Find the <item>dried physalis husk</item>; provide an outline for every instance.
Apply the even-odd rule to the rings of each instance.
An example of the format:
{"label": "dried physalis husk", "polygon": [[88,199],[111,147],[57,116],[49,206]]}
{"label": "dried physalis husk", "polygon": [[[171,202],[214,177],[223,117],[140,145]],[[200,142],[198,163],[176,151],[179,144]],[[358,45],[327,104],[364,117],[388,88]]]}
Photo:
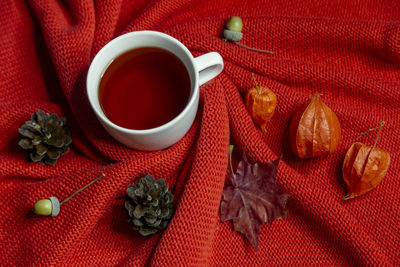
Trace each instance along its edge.
{"label": "dried physalis husk", "polygon": [[253,79],[256,87],[251,88],[246,95],[246,106],[248,111],[252,118],[261,128],[263,132],[266,132],[266,126],[267,122],[271,119],[274,113],[276,107],[277,101],[277,97],[273,91],[265,87],[259,87],[256,81],[253,73],[252,72]]}
{"label": "dried physalis husk", "polygon": [[382,149],[365,145],[361,143],[357,142],[352,144],[345,157],[342,170],[345,183],[347,184],[348,193],[344,198],[345,200],[353,198],[364,194],[376,187],[382,180],[386,174],[390,163],[390,156],[388,152]]}
{"label": "dried physalis husk", "polygon": [[378,142],[381,129],[385,123],[383,120],[378,127],[369,130],[361,134],[362,135],[379,128],[379,131],[374,145],[371,147],[361,143],[357,142],[352,145],[346,154],[342,169],[344,180],[347,186],[348,193],[344,198],[344,200],[351,199],[364,194],[376,187],[382,180],[386,174],[390,163],[390,156],[388,152],[376,147],[377,142]]}
{"label": "dried physalis husk", "polygon": [[323,103],[318,93],[316,93],[311,99],[295,112],[292,118],[289,129],[290,135],[291,146],[294,153],[301,158],[310,158],[326,156],[335,151],[340,143],[341,137],[341,128],[340,123],[336,115],[327,105]]}

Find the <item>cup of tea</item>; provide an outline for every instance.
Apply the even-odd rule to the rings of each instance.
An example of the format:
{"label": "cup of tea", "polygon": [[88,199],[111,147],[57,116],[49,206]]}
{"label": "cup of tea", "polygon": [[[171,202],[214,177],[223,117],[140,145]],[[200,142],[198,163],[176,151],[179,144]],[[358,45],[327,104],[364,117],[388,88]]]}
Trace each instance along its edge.
{"label": "cup of tea", "polygon": [[183,44],[176,39],[164,33],[153,31],[138,31],[122,35],[114,39],[104,46],[97,54],[90,65],[87,76],[87,93],[90,104],[95,114],[108,133],[121,143],[131,148],[148,151],[165,149],[178,141],[187,133],[193,122],[197,111],[199,99],[199,86],[216,77],[223,70],[223,61],[221,56],[215,52],[207,53],[195,58]]}

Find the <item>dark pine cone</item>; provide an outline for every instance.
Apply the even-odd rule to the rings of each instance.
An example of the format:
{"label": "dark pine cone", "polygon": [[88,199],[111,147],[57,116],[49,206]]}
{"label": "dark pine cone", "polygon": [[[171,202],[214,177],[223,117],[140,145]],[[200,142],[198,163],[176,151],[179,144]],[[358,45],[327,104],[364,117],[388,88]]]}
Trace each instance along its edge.
{"label": "dark pine cone", "polygon": [[166,228],[173,213],[173,207],[172,203],[173,199],[173,194],[168,189],[168,187],[165,183],[164,179],[159,179],[155,181],[152,175],[148,174],[137,183],[133,185],[128,185],[125,207],[128,212],[128,220],[132,225],[134,230],[138,230],[141,235],[146,236],[153,234],[161,230]]}
{"label": "dark pine cone", "polygon": [[34,162],[39,162],[50,165],[54,165],[59,157],[68,151],[68,147],[72,141],[69,135],[69,131],[65,126],[67,120],[63,117],[59,118],[56,114],[52,114],[44,113],[43,110],[38,110],[37,114],[32,114],[30,121],[26,121],[18,131],[25,137],[19,141],[19,145],[23,148],[29,151],[29,157]]}

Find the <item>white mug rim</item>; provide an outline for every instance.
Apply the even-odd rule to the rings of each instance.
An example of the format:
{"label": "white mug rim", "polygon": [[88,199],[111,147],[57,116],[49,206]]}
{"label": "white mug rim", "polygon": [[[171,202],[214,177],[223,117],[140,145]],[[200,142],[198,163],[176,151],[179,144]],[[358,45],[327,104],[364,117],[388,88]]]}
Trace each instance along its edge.
{"label": "white mug rim", "polygon": [[[161,132],[179,122],[190,110],[195,103],[197,94],[199,93],[199,83],[198,85],[199,74],[195,67],[194,60],[192,55],[185,45],[184,45],[178,40],[171,36],[161,32],[153,31],[136,31],[124,34],[112,40],[103,47],[96,55],[92,61],[89,68],[86,81],[86,86],[88,98],[91,106],[94,111],[99,118],[110,127],[111,127],[121,132],[138,135],[147,135]],[[98,110],[96,106],[93,102],[94,100],[88,90],[94,90],[89,88],[89,79],[93,76],[92,72],[94,71],[91,65],[95,64],[102,55],[105,50],[124,39],[128,39],[136,35],[146,35],[146,34],[160,38],[164,38],[168,39],[177,45],[190,59],[190,63],[194,71],[193,76],[194,77],[193,86],[191,86],[191,93],[190,98],[184,109],[170,121],[157,127],[148,129],[138,130],[122,127],[114,123],[105,116],[104,112]],[[164,48],[176,56],[181,60],[181,56],[165,48]],[[130,50],[123,50],[116,53],[117,58],[120,54]],[[96,94],[97,100],[99,103],[98,94],[98,84],[96,87]],[[186,66],[186,68],[190,77],[189,69]],[[139,46],[130,49],[135,49],[141,47]]]}

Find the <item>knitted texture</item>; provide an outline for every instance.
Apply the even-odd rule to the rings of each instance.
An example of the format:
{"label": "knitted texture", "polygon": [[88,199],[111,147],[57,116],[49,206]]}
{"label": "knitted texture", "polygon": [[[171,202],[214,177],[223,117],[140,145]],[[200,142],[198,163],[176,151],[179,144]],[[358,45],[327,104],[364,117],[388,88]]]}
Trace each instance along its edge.
{"label": "knitted texture", "polygon": [[[172,266],[176,265],[195,266],[303,265],[308,266],[400,265],[400,165],[399,161],[400,111],[400,3],[394,0],[330,1],[269,0],[265,1],[221,0],[202,1],[164,0],[148,1],[115,0],[105,1],[3,0],[0,6],[0,180],[0,263],[6,266],[96,266]],[[215,50],[224,57],[225,69],[221,75],[201,87],[199,111],[193,125],[185,137],[169,149],[155,152],[142,152],[126,148],[109,136],[98,122],[88,103],[85,85],[86,73],[92,59],[105,44],[119,35],[136,30],[154,30],[164,32],[180,40],[196,56]],[[220,223],[219,206],[222,190],[227,177],[229,143],[246,152],[250,160],[266,163],[284,154],[276,178],[282,190],[292,195],[287,205],[291,217],[261,226],[258,252],[240,234],[233,231],[231,222]],[[336,153],[325,158],[299,161],[291,152],[288,137],[288,126],[291,116],[300,103],[308,100],[318,90],[324,102],[337,114],[342,126],[342,141]],[[164,178],[174,196],[175,213],[168,227],[156,235],[145,237],[133,231],[127,220],[124,207],[126,187],[136,182],[149,172],[156,178]],[[344,203],[341,198],[346,193],[340,167],[347,150],[355,140],[372,145],[376,136],[373,132],[358,138],[358,134],[378,125],[383,119],[386,123],[377,146],[390,152],[392,161],[389,171],[379,186],[362,197]],[[55,166],[27,163],[25,151],[17,145],[21,137],[17,129],[39,109],[66,117],[73,142],[68,153],[59,158]],[[246,110],[243,99],[248,89],[254,87],[251,72],[255,73],[259,85],[268,87],[276,93],[278,102],[274,117],[267,125],[265,134],[254,124]],[[106,176],[61,206],[60,214],[53,218],[38,218],[30,211],[37,200],[54,196],[61,200],[102,173]],[[242,43],[255,48],[274,51],[274,55],[255,52],[221,40],[224,23],[231,15],[241,16],[244,24]]]}

